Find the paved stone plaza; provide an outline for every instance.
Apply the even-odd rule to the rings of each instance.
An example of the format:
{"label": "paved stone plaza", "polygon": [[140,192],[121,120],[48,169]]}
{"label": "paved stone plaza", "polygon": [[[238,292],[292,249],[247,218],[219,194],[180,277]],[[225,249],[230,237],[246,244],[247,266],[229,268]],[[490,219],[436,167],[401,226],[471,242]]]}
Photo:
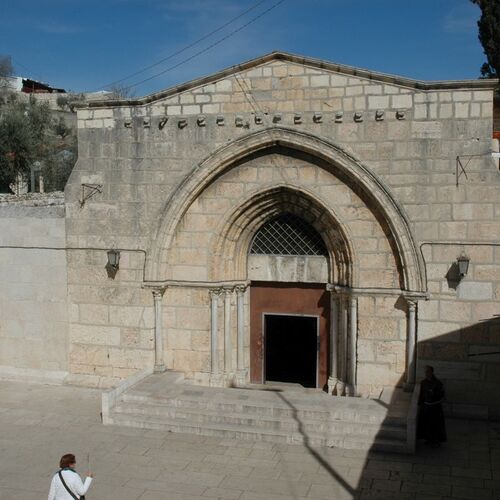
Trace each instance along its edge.
{"label": "paved stone plaza", "polygon": [[500,423],[495,423],[452,420],[448,422],[450,443],[438,450],[420,447],[415,456],[396,455],[336,449],[309,449],[305,446],[238,441],[100,425],[100,391],[63,386],[51,386],[2,381],[0,389],[0,500],[38,500],[46,496],[51,476],[62,453],[73,452],[77,455],[78,469],[83,472],[88,451],[96,478],[88,498],[97,499],[145,500],[216,499],[262,500],[298,499],[389,498],[422,500],[441,499],[500,499]]}

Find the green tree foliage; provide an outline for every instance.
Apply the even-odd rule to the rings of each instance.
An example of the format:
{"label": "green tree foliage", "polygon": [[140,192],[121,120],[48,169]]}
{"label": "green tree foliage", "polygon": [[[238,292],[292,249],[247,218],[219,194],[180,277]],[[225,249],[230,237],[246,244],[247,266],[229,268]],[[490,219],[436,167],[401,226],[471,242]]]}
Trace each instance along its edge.
{"label": "green tree foliage", "polygon": [[14,70],[10,56],[0,55],[0,104],[6,101],[10,92],[10,85],[7,77],[12,77]]}
{"label": "green tree foliage", "polygon": [[481,10],[481,16],[478,22],[479,34],[479,39],[483,47],[487,60],[481,67],[481,75],[485,78],[495,78],[500,77],[500,0],[471,0],[474,4],[478,5]]}
{"label": "green tree foliage", "polygon": [[56,98],[56,103],[61,110],[68,110],[75,113],[75,107],[79,104],[84,102],[85,98],[84,94],[64,93],[66,94],[61,94]]}
{"label": "green tree foliage", "polygon": [[53,121],[52,127],[53,141],[52,152],[44,159],[42,171],[45,183],[45,190],[50,191],[63,190],[77,158],[77,138],[74,128],[68,126],[62,117]]}
{"label": "green tree foliage", "polygon": [[30,169],[37,160],[42,166],[42,172],[47,190],[56,190],[63,189],[76,159],[76,137],[74,131],[67,126],[62,119],[55,120],[47,104],[37,102],[33,96],[29,100],[17,99],[15,94],[11,94],[8,99],[0,108],[0,184],[5,186],[12,182],[20,175],[26,179],[30,179]]}

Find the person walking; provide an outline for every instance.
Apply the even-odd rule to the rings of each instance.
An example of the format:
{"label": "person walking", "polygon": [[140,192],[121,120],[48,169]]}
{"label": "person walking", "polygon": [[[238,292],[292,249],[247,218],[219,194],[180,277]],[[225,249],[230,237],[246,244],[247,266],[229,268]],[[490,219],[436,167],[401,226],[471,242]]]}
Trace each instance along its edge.
{"label": "person walking", "polygon": [[60,469],[53,477],[49,491],[48,500],[84,500],[87,492],[91,484],[93,476],[90,472],[83,483],[77,472],[75,471],[76,461],[75,455],[71,454],[66,454],[60,458]]}

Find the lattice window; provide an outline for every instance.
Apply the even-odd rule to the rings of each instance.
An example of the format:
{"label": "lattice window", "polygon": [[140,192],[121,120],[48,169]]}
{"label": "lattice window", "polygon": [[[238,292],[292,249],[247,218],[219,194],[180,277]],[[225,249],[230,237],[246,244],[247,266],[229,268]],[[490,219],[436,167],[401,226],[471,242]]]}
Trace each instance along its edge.
{"label": "lattice window", "polygon": [[250,254],[287,255],[327,255],[327,249],[319,233],[305,221],[291,213],[284,213],[269,221],[261,227],[254,237],[250,250]]}

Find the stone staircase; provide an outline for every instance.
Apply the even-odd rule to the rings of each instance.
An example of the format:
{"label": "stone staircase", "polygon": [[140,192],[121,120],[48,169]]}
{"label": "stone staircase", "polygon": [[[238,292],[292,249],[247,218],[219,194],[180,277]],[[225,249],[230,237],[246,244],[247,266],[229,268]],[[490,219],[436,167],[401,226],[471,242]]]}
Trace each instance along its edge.
{"label": "stone staircase", "polygon": [[398,390],[392,392],[389,401],[356,398],[331,397],[319,390],[277,385],[239,388],[217,388],[196,386],[187,384],[180,373],[168,372],[151,375],[122,392],[114,400],[113,406],[103,413],[104,424],[113,424],[174,432],[283,443],[371,450],[379,450],[403,453],[413,452],[407,422],[412,395]]}

